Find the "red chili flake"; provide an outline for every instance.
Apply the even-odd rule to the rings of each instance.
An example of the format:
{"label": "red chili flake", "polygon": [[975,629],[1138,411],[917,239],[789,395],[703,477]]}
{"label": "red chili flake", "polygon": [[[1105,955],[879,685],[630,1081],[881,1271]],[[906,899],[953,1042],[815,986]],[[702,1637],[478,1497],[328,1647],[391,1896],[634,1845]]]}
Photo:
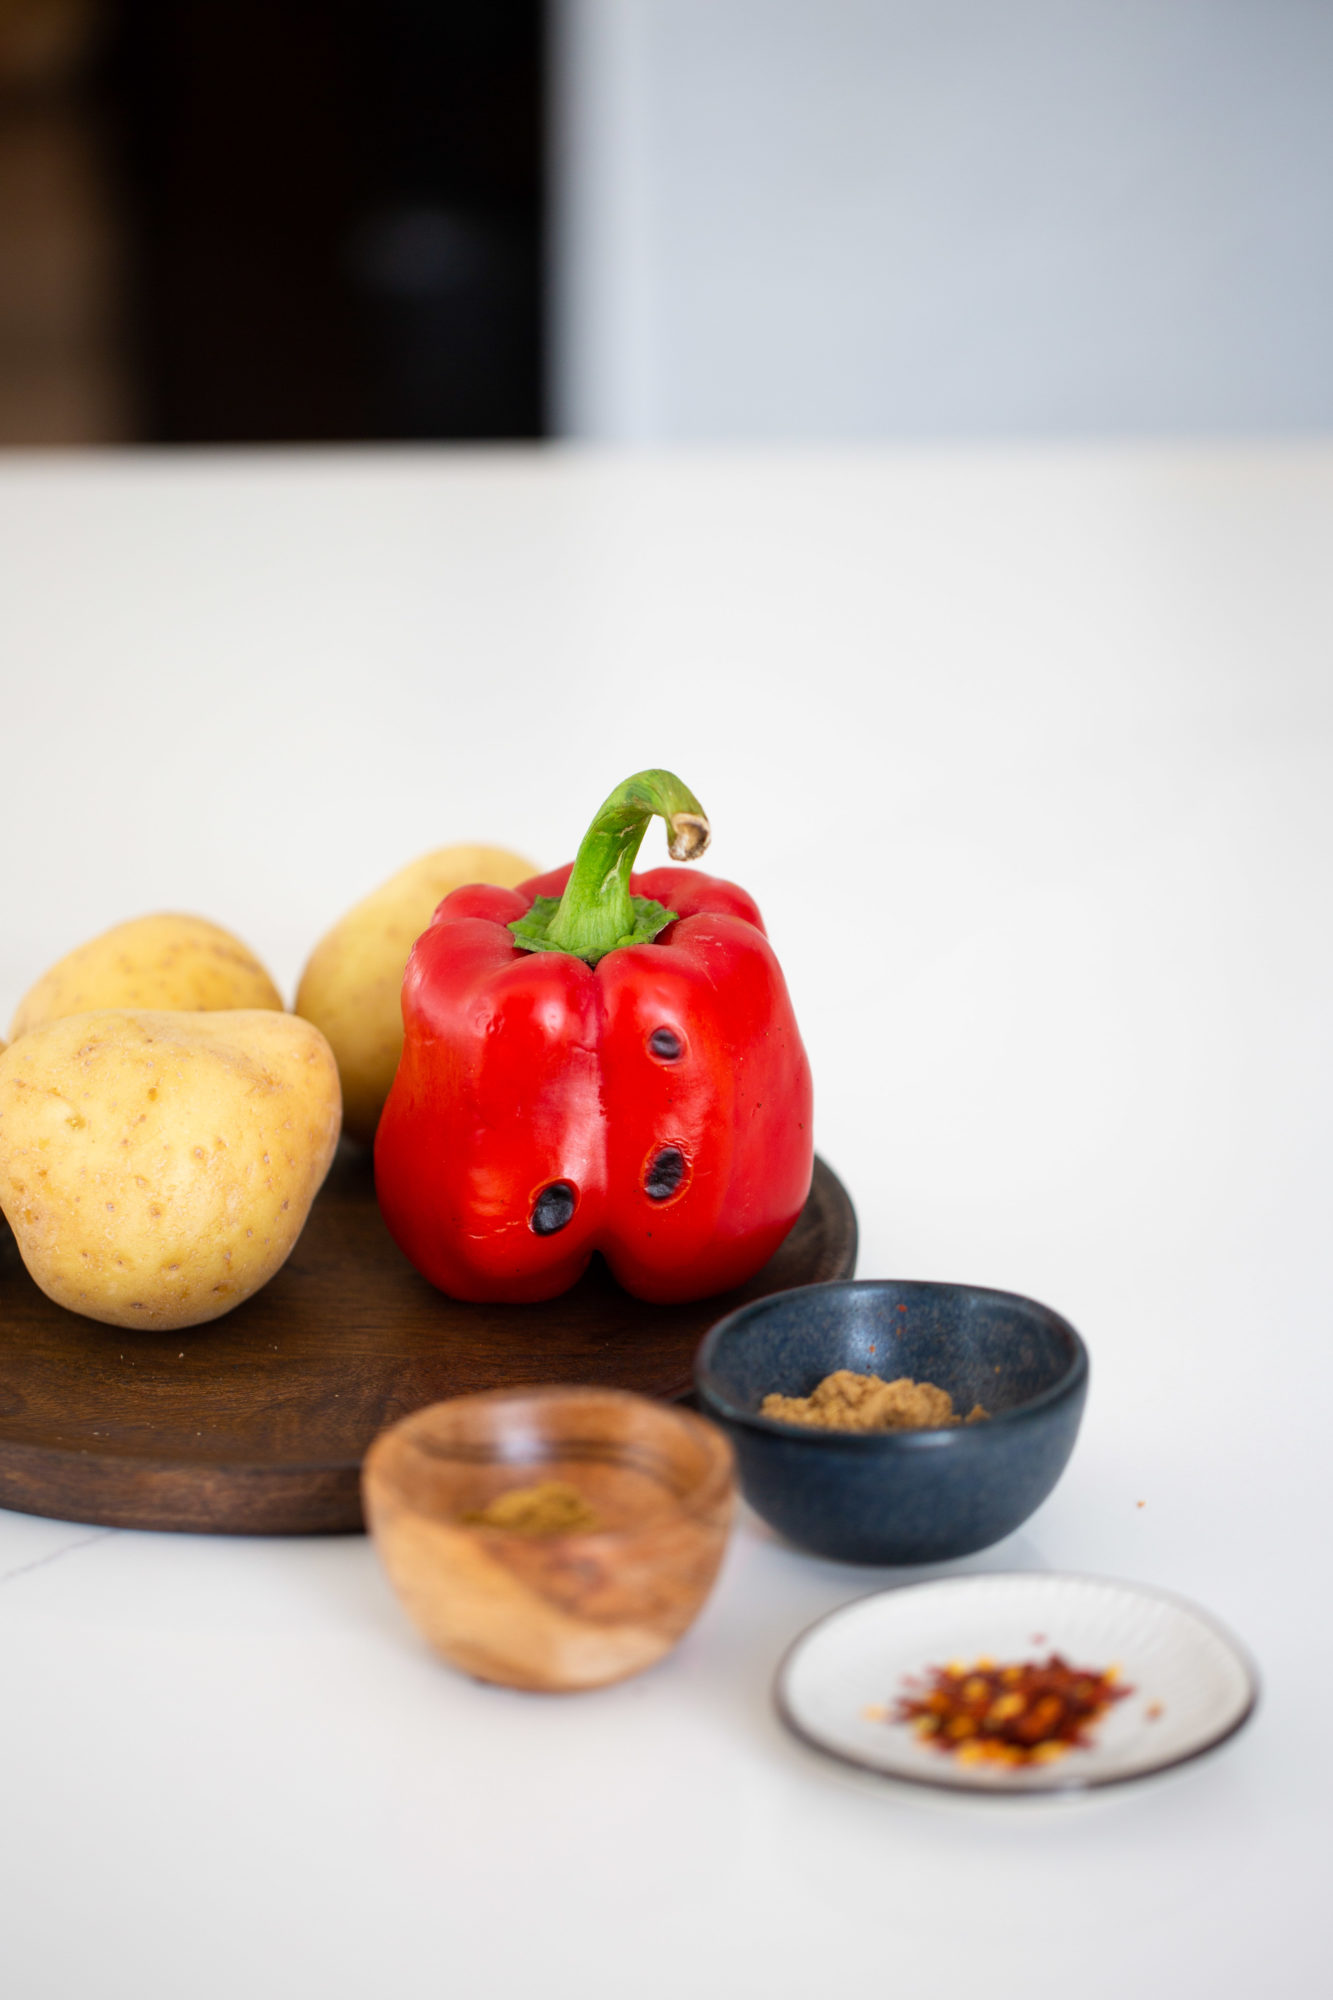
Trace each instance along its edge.
{"label": "red chili flake", "polygon": [[1076,1747],[1088,1748],[1091,1728],[1111,1706],[1135,1691],[1117,1681],[1117,1668],[1093,1669],[1074,1666],[1053,1651],[1044,1662],[1030,1661],[1000,1665],[983,1657],[969,1667],[960,1662],[929,1669],[924,1679],[915,1676],[912,1685],[926,1691],[900,1695],[889,1720],[911,1725],[924,1741],[961,1762],[1018,1765],[1052,1761]]}

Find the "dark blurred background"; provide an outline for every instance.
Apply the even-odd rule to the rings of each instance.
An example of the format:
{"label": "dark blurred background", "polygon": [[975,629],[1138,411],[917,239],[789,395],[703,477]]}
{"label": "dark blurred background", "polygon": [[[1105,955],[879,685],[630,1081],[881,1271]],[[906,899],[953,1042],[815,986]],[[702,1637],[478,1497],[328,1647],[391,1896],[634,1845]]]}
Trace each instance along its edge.
{"label": "dark blurred background", "polygon": [[534,438],[544,431],[542,298],[544,38],[540,0],[374,0],[0,0],[0,444]]}
{"label": "dark blurred background", "polygon": [[1293,434],[1333,430],[1333,0],[769,0],[0,0],[0,445],[576,438],[627,443]]}

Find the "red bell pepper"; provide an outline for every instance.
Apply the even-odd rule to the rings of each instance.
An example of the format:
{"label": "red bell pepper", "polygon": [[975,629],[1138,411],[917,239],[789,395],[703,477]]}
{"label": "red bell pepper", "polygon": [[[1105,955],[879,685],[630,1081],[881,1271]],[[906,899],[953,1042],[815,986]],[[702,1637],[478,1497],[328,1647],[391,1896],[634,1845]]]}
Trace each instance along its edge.
{"label": "red bell pepper", "polygon": [[474,885],[447,895],[410,955],[403,986],[404,1052],[375,1140],[378,1200],[393,1236],[419,1270],[443,1291],[462,1299],[524,1302],[548,1299],[573,1285],[598,1250],[628,1292],[666,1303],[705,1296],[741,1284],[764,1264],[797,1219],[812,1173],[811,1078],[783,978],[753,900],[733,883],[676,868],[629,872],[651,815],[666,819],[672,857],[689,861],[708,845],[709,825],[695,799],[671,773],[650,770],[628,780],[603,804],[572,865],[511,889]]}

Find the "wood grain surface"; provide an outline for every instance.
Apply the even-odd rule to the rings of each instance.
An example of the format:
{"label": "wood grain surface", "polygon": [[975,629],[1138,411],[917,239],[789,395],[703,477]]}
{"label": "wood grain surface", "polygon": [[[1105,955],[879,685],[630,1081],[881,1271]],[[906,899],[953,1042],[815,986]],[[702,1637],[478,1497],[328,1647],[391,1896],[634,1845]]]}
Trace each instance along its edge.
{"label": "wood grain surface", "polygon": [[576,1288],[551,1303],[524,1307],[465,1304],[445,1298],[416,1273],[390,1239],[377,1208],[368,1154],[344,1146],[288,1264],[262,1292],[217,1322],[177,1333],[124,1332],[71,1314],[49,1302],[27,1276],[8,1228],[0,1220],[0,1506],[106,1525],[206,1532],[283,1534],[354,1531],[363,1526],[358,1477],[367,1446],[383,1428],[428,1403],[470,1392],[540,1383],[595,1383],[674,1400],[690,1393],[693,1352],[710,1325],[741,1301],[793,1286],[850,1276],[856,1263],[856,1221],[847,1193],[818,1159],[809,1201],[790,1236],[758,1277],[736,1292],[685,1305],[651,1307],[616,1287],[599,1260]]}
{"label": "wood grain surface", "polygon": [[[692,1412],[612,1389],[553,1387],[459,1398],[422,1410],[378,1436],[367,1453],[363,1481],[367,1516],[379,1555],[408,1614],[434,1649],[451,1664],[478,1678],[533,1691],[569,1692],[622,1680],[663,1658],[692,1624],[715,1582],[733,1512],[735,1483],[732,1448],[722,1431]],[[541,1536],[468,1519],[505,1494],[545,1481],[558,1481],[590,1506],[591,1523],[575,1531]]]}

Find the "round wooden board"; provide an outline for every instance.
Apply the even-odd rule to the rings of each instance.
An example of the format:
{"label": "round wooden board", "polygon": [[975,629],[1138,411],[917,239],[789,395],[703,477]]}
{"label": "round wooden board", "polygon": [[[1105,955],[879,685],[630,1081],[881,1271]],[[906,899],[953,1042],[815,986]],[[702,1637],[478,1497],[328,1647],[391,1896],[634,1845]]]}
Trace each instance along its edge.
{"label": "round wooden board", "polygon": [[857,1243],[854,1210],[837,1176],[817,1160],[810,1197],[791,1235],[759,1275],[739,1291],[680,1306],[647,1306],[617,1288],[599,1261],[571,1292],[541,1306],[470,1305],[445,1298],[416,1273],[389,1237],[375,1201],[369,1156],[344,1146],[288,1264],[262,1292],[221,1320],[173,1335],[123,1331],[66,1312],[46,1299],[27,1275],[10,1232],[0,1219],[0,1505],[22,1511],[115,1526],[208,1532],[293,1534],[360,1530],[359,1465],[372,1438],[389,1423],[432,1401],[477,1390],[551,1381],[606,1384],[668,1399],[689,1394],[694,1351],[708,1328],[735,1304],[773,1291],[852,1275]]}

